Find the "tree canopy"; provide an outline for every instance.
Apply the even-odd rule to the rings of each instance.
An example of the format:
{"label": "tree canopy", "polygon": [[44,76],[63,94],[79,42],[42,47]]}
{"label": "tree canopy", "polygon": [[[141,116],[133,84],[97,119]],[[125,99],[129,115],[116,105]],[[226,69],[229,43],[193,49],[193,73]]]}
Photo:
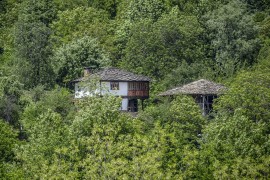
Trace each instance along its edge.
{"label": "tree canopy", "polygon": [[[270,149],[270,112],[270,0],[264,0],[120,0],[0,0],[0,179],[269,179]],[[140,108],[136,115],[120,111],[121,98],[111,95],[86,97],[79,99],[74,98],[73,80],[81,77],[83,68],[88,67],[97,70],[111,66],[151,77],[150,98],[144,101],[144,111]],[[213,101],[213,110],[206,116],[202,116],[202,111],[192,96],[186,95],[167,97],[157,96],[164,91],[202,78],[225,84],[226,90]],[[95,90],[97,83],[89,81],[88,85]]]}

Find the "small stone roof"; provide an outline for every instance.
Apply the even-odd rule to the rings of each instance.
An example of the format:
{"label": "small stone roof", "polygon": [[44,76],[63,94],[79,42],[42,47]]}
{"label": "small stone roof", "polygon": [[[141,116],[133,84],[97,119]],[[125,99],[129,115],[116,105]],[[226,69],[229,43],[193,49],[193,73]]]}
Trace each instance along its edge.
{"label": "small stone roof", "polygon": [[86,80],[89,78],[94,77],[92,78],[96,77],[102,81],[139,81],[149,81],[151,80],[149,77],[132,73],[121,69],[111,67],[109,68],[105,68],[97,72],[92,74],[87,77],[83,77],[75,80],[72,82],[78,82]]}
{"label": "small stone roof", "polygon": [[174,88],[159,94],[161,96],[166,96],[182,94],[199,95],[211,95],[222,94],[225,89],[227,89],[223,85],[215,83],[211,81],[203,79],[200,79],[200,80],[192,82],[183,86]]}

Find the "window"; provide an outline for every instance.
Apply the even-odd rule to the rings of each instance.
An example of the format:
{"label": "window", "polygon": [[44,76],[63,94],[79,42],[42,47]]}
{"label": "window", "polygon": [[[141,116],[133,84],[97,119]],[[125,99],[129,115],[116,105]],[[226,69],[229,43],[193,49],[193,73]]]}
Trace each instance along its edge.
{"label": "window", "polygon": [[119,90],[119,82],[110,82],[110,89],[113,90]]}
{"label": "window", "polygon": [[148,90],[148,83],[146,82],[129,82],[128,86],[128,90],[136,90],[141,91],[144,90],[142,91]]}

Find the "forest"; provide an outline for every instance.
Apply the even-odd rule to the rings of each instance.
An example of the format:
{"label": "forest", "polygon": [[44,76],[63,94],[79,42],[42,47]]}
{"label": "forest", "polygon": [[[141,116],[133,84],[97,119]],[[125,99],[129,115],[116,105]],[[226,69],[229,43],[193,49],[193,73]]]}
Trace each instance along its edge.
{"label": "forest", "polygon": [[[270,0],[1,0],[0,5],[0,179],[226,179],[270,179]],[[151,77],[150,94],[144,111],[140,110],[136,117],[119,111],[120,98],[112,96],[84,98],[74,103],[74,90],[71,85],[71,81],[82,76],[83,67],[98,69],[105,67],[114,67]],[[209,116],[202,116],[201,110],[191,97],[182,94],[170,100],[157,95],[164,91],[202,78],[224,84],[227,88],[226,92],[215,101],[213,110]]]}

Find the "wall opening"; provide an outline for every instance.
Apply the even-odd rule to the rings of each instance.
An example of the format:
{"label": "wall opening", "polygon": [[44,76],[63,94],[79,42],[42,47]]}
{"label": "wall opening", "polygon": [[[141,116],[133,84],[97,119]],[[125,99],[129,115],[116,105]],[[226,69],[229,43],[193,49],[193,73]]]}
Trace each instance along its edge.
{"label": "wall opening", "polygon": [[136,99],[129,99],[128,104],[128,111],[133,112],[138,112],[138,100]]}

